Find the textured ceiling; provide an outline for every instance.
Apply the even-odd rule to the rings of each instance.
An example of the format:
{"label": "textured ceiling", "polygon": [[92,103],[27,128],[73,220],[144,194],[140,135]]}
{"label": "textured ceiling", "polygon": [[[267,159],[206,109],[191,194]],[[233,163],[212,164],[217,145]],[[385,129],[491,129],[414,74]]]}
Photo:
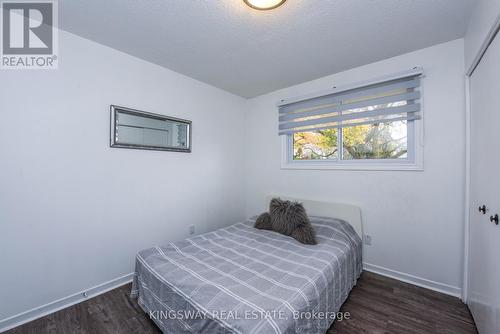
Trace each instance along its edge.
{"label": "textured ceiling", "polygon": [[337,72],[457,38],[463,37],[471,8],[476,0],[289,0],[280,8],[270,11],[257,11],[249,8],[240,0],[59,0],[60,24],[62,29],[160,65],[244,97],[251,97]]}

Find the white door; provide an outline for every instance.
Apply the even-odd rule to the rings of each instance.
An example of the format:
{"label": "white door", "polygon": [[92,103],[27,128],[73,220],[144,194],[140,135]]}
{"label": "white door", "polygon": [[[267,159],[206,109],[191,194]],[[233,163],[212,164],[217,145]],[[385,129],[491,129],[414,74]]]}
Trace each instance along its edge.
{"label": "white door", "polygon": [[[500,334],[500,226],[490,221],[490,217],[500,213],[500,33],[488,49],[485,55],[471,77],[470,85],[471,93],[471,180],[470,245],[469,280],[469,305],[480,334]],[[482,205],[486,206],[487,210],[485,215],[477,209]]]}

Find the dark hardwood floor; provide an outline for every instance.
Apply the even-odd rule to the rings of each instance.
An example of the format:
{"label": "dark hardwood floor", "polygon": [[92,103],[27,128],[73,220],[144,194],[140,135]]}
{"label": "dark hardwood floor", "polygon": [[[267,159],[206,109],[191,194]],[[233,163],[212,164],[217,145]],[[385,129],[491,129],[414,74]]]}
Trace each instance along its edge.
{"label": "dark hardwood floor", "polygon": [[[328,334],[361,333],[448,333],[452,334],[477,333],[476,329],[468,309],[459,299],[367,272],[365,271],[340,311],[350,313],[350,318],[337,322],[329,329]],[[36,333],[100,333],[160,333],[156,326],[140,308],[135,301],[129,298],[130,285],[125,285],[102,295],[10,330],[5,334]]]}
{"label": "dark hardwood floor", "polygon": [[356,287],[352,290],[348,299],[344,304],[341,311],[350,312],[352,319],[334,323],[327,334],[376,333],[440,333],[458,334],[467,333],[477,333],[474,322],[467,307],[460,299],[388,278],[368,272],[364,272]]}

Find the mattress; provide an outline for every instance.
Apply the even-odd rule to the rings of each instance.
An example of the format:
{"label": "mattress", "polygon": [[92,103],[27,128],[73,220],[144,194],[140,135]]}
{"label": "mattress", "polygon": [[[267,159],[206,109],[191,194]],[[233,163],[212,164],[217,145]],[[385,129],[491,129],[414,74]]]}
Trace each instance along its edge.
{"label": "mattress", "polygon": [[164,333],[325,333],[335,319],[336,315],[358,278],[362,270],[362,246],[361,239],[347,222],[329,218],[309,217],[317,235],[318,245],[304,245],[291,238],[272,231],[253,229],[255,218],[195,237],[140,251],[136,258],[136,266],[131,295],[138,298],[138,303]]}

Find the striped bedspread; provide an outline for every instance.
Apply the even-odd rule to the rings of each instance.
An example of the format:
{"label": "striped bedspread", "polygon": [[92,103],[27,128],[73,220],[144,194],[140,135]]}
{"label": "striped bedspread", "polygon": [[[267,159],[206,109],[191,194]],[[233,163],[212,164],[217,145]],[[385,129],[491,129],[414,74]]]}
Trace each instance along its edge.
{"label": "striped bedspread", "polygon": [[317,234],[318,245],[304,245],[289,237],[273,232],[253,228],[254,219],[161,247],[149,248],[138,253],[136,259],[136,270],[131,294],[138,297],[139,304],[164,333],[324,333],[330,326],[361,272],[362,268],[361,239],[347,222],[328,218],[310,217]]}

